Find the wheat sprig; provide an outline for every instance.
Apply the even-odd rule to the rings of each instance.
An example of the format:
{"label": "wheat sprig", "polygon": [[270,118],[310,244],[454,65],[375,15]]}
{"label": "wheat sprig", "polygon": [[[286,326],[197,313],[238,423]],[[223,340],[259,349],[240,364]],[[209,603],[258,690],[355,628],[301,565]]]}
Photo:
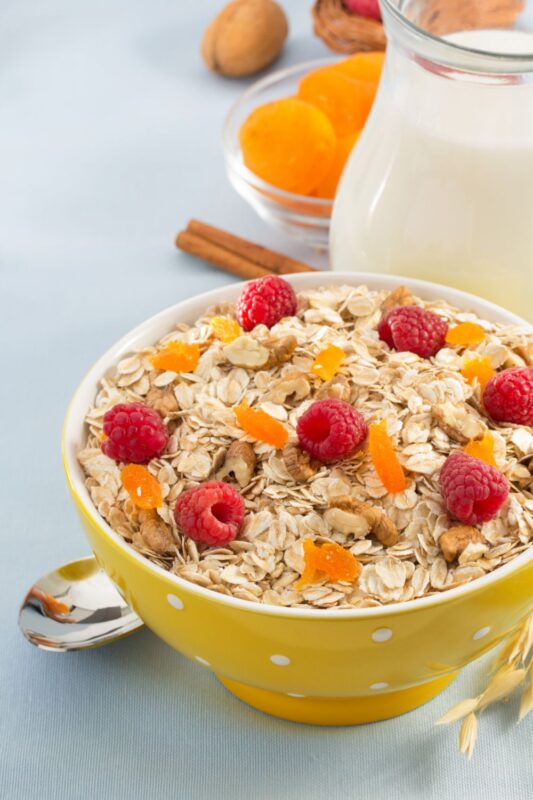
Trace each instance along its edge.
{"label": "wheat sprig", "polygon": [[522,684],[527,684],[521,698],[518,721],[522,721],[533,708],[533,615],[532,613],[502,647],[494,659],[492,666],[492,677],[483,692],[476,697],[463,700],[454,706],[435,723],[439,726],[462,720],[459,736],[459,751],[471,759],[478,734],[478,720],[476,715],[491,705],[508,697]]}

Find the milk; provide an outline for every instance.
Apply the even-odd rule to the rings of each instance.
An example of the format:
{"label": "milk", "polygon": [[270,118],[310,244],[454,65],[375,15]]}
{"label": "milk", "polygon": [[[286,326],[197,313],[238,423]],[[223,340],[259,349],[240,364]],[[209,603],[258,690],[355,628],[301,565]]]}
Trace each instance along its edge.
{"label": "milk", "polygon": [[[513,84],[495,85],[484,81],[438,75],[392,48],[373,112],[345,170],[335,204],[330,241],[332,266],[336,270],[354,270],[399,274],[445,283],[488,297],[529,319],[533,319],[533,84],[517,76]],[[533,35],[521,32],[484,30],[454,34],[449,40],[473,49],[533,54]]]}

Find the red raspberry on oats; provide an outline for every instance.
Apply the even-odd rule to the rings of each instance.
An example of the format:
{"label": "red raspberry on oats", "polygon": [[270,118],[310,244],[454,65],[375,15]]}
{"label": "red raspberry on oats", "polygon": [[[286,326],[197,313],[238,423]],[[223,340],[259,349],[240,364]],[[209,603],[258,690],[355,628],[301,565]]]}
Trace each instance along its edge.
{"label": "red raspberry on oats", "polygon": [[159,414],[151,408],[141,403],[116,404],[103,417],[103,431],[106,437],[101,444],[101,448],[105,455],[120,463],[129,463],[146,464],[152,459],[159,456],[166,448],[169,437],[167,430]]}
{"label": "red raspberry on oats", "polygon": [[489,380],[484,389],[483,400],[486,410],[491,418],[499,422],[507,422],[519,425],[533,426],[533,367],[518,367],[505,370],[497,374]]}
{"label": "red raspberry on oats", "polygon": [[368,434],[368,427],[362,415],[347,402],[334,398],[314,402],[298,420],[297,431],[300,446],[314,458],[323,463],[333,462],[347,458],[353,455],[360,449]]}
{"label": "red raspberry on oats", "polygon": [[221,481],[210,481],[181,493],[176,502],[174,513],[176,522],[184,534],[194,540],[212,547],[226,544],[236,538],[244,520],[245,506],[243,498],[235,488]]}
{"label": "red raspberry on oats", "polygon": [[291,285],[283,279],[275,275],[271,275],[249,282],[244,288],[237,302],[236,310],[239,323],[245,331],[249,331],[261,324],[271,328],[284,317],[296,315],[297,301],[295,293]]}
{"label": "red raspberry on oats", "polygon": [[441,470],[440,477],[441,490],[449,513],[465,524],[470,525],[476,525],[493,519],[505,502],[509,492],[509,485],[503,474],[494,467],[462,452],[455,452],[447,458]]}
{"label": "red raspberry on oats", "polygon": [[424,358],[428,358],[435,355],[445,344],[445,340],[448,329],[447,323],[436,314],[418,306],[413,305],[394,308],[383,317],[378,326],[378,332],[380,339],[384,341],[393,349],[400,351],[410,351]]}

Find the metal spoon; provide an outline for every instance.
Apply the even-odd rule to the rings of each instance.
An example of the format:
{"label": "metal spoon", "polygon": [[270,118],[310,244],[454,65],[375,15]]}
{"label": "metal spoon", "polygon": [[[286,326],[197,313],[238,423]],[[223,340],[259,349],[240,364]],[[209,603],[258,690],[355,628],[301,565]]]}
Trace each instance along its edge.
{"label": "metal spoon", "polygon": [[114,641],[132,633],[143,626],[143,622],[125,602],[112,582],[91,556],[70,563],[44,576],[32,586],[22,604],[19,614],[19,625],[25,637],[33,644],[45,650],[70,651],[97,647]]}

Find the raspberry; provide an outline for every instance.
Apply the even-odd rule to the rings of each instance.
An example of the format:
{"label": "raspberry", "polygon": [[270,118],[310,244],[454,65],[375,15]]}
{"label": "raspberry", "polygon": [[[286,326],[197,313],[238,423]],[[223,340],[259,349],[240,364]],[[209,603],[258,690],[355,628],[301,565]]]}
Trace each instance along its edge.
{"label": "raspberry", "polygon": [[211,546],[223,545],[235,539],[238,534],[244,519],[245,509],[244,500],[237,490],[224,482],[216,481],[209,481],[197,487],[189,489],[181,494],[176,501],[174,514],[176,522],[184,534],[198,542]]}
{"label": "raspberry", "polygon": [[440,477],[441,488],[447,509],[455,517],[465,524],[470,525],[476,525],[487,521],[493,518],[501,508],[508,496],[509,488],[507,480],[496,468],[462,452],[455,452],[447,458],[441,470]]}
{"label": "raspberry", "polygon": [[297,299],[292,286],[283,279],[273,274],[248,283],[243,290],[237,302],[237,318],[242,328],[246,331],[250,331],[259,324],[263,324],[271,328],[284,317],[295,315],[297,308]]}
{"label": "raspberry", "polygon": [[334,398],[314,402],[300,418],[297,425],[297,434],[301,448],[308,452],[312,457],[324,463],[332,462],[344,459],[354,454],[362,445],[368,434],[367,425],[362,415],[347,402]]}
{"label": "raspberry", "polygon": [[102,442],[101,447],[104,454],[118,462],[145,464],[155,457],[159,456],[166,448],[169,437],[165,426],[159,414],[151,408],[140,403],[117,404],[105,413],[103,420],[103,431],[107,438]]}
{"label": "raspberry", "polygon": [[351,13],[376,20],[381,20],[381,15],[378,0],[343,0],[345,6]]}
{"label": "raspberry", "polygon": [[483,395],[483,401],[486,409],[491,418],[497,421],[514,423],[519,425],[533,426],[533,367],[517,367],[504,370],[490,379],[486,385]]}
{"label": "raspberry", "polygon": [[410,351],[424,358],[428,358],[435,355],[445,344],[445,339],[448,329],[447,323],[434,313],[417,306],[412,305],[394,308],[383,317],[378,326],[378,336],[392,348],[398,351]]}

